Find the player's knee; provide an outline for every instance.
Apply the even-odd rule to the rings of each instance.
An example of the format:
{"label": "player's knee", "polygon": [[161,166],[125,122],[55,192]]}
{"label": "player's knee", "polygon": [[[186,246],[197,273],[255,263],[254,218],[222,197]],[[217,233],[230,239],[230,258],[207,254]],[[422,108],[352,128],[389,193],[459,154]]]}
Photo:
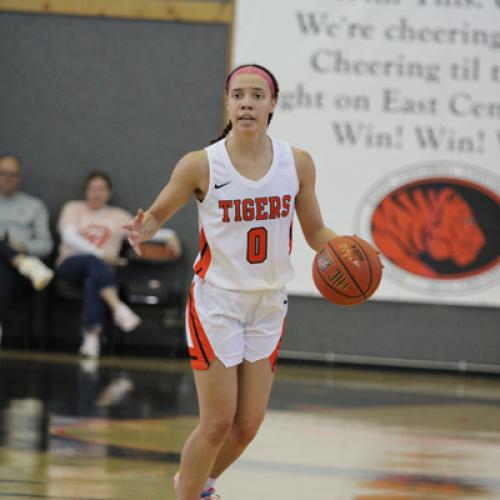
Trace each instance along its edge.
{"label": "player's knee", "polygon": [[215,445],[219,445],[225,440],[229,433],[232,427],[233,423],[232,418],[221,418],[207,422],[203,425],[204,429],[204,434],[206,438],[211,444]]}
{"label": "player's knee", "polygon": [[249,444],[255,437],[261,425],[263,419],[262,415],[250,418],[240,419],[235,422],[233,428],[233,432],[236,439],[240,444],[245,445]]}

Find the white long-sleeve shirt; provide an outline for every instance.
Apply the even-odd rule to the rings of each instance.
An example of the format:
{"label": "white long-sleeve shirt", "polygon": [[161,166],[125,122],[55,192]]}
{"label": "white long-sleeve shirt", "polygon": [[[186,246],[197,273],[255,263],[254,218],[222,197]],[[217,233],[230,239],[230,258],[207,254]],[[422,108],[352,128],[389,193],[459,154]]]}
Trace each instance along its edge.
{"label": "white long-sleeve shirt", "polygon": [[61,243],[59,251],[59,262],[70,256],[82,254],[92,254],[100,257],[105,254],[117,257],[126,234],[123,225],[131,221],[132,215],[128,212],[120,208],[111,206],[105,206],[97,210],[91,209],[85,201],[71,201],[64,204],[58,223],[58,228],[61,235]]}

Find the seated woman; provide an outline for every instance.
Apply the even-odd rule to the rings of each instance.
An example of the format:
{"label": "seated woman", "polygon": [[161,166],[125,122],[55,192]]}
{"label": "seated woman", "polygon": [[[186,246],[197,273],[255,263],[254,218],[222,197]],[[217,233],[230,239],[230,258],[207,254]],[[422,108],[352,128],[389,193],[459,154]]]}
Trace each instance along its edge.
{"label": "seated woman", "polygon": [[58,223],[58,228],[61,238],[61,243],[57,262],[56,275],[61,278],[84,286],[83,342],[80,348],[80,354],[90,357],[98,357],[100,352],[100,336],[106,316],[106,307],[110,307],[114,321],[125,332],[135,330],[142,320],[126,305],[120,300],[117,289],[115,274],[115,266],[126,264],[126,260],[118,256],[125,236],[122,226],[132,219],[131,214],[120,208],[107,205],[112,193],[112,182],[105,172],[96,171],[89,174],[85,182],[85,201],[69,201],[64,205]]}

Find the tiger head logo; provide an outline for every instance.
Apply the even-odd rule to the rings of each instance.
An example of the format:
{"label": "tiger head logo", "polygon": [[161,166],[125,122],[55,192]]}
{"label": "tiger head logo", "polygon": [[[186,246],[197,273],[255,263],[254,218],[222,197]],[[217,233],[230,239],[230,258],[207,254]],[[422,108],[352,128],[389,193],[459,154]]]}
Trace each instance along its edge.
{"label": "tiger head logo", "polygon": [[478,223],[473,209],[457,187],[452,184],[444,182],[419,182],[398,188],[395,192],[387,195],[379,204],[372,216],[372,233],[374,241],[382,253],[394,264],[408,272],[428,278],[453,278],[467,272],[477,259],[487,244],[485,233]]}

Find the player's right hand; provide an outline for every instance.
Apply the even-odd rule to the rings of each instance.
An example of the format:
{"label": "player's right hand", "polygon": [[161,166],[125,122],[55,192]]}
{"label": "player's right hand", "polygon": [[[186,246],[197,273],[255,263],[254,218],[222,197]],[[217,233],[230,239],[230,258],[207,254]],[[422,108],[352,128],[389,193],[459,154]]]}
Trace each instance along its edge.
{"label": "player's right hand", "polygon": [[137,255],[141,256],[142,254],[140,247],[141,242],[144,228],[144,217],[145,213],[142,209],[138,209],[137,213],[131,223],[123,226],[127,234],[127,239],[129,243]]}

